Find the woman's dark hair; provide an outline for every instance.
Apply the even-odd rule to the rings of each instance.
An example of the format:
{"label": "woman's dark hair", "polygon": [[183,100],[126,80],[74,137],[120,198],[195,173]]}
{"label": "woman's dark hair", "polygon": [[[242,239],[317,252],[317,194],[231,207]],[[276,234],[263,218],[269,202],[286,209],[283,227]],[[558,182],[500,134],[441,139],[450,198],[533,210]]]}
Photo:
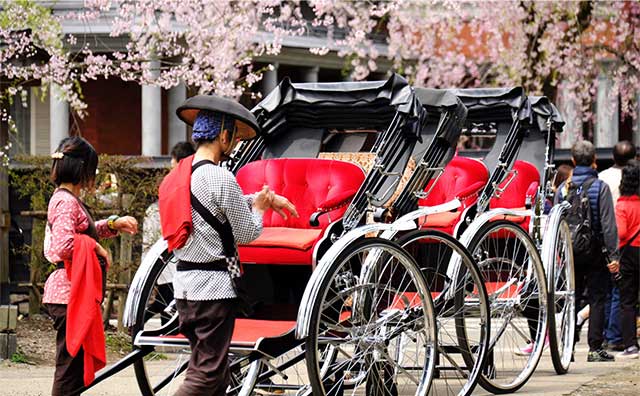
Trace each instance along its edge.
{"label": "woman's dark hair", "polygon": [[91,144],[81,137],[74,136],[63,139],[52,156],[53,160],[51,172],[51,180],[58,186],[63,183],[79,184],[83,186],[87,186],[94,182],[98,163],[98,157],[97,153]]}
{"label": "woman's dark hair", "polygon": [[573,166],[567,164],[563,164],[558,166],[556,175],[553,181],[554,187],[557,188],[566,180],[568,179],[574,169]]}
{"label": "woman's dark hair", "polygon": [[621,196],[627,196],[640,195],[640,162],[631,160],[622,170],[622,175],[621,182],[619,188]]}
{"label": "woman's dark hair", "polygon": [[183,141],[175,144],[170,153],[172,158],[179,162],[181,160],[195,153],[195,150],[192,143],[187,141]]}

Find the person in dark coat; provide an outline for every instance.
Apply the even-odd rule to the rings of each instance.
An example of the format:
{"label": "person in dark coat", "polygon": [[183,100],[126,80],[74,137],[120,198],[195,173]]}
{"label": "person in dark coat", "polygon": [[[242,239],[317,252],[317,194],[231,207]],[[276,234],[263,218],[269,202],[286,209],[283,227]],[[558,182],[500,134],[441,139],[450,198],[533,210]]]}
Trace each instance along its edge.
{"label": "person in dark coat", "polygon": [[582,140],[575,143],[571,148],[572,158],[575,167],[570,178],[559,186],[553,203],[559,203],[567,197],[570,189],[579,187],[588,182],[592,182],[587,191],[591,211],[593,239],[592,248],[588,254],[582,255],[574,255],[575,281],[575,295],[580,296],[584,293],[585,286],[589,290],[588,299],[590,310],[588,337],[589,351],[588,362],[613,361],[614,357],[603,349],[605,320],[605,307],[606,299],[611,287],[609,261],[616,261],[618,253],[618,235],[611,191],[608,185],[597,177],[595,148],[591,142]]}

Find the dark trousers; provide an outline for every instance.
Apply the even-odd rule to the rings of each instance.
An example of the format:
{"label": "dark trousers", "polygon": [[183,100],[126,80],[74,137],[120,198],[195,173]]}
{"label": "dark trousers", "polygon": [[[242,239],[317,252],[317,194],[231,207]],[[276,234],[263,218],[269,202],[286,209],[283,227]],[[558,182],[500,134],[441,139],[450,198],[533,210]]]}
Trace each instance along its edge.
{"label": "dark trousers", "polygon": [[229,374],[228,353],[235,322],[233,310],[234,300],[192,301],[177,299],[176,304],[179,315],[180,331],[189,341],[191,348],[191,356],[186,373],[185,380],[174,396],[224,396],[229,382]]}
{"label": "dark trousers", "polygon": [[54,322],[53,327],[57,331],[56,338],[56,348],[55,363],[56,365],[52,390],[52,396],[65,396],[70,394],[84,385],[83,378],[83,351],[81,347],[76,357],[72,357],[68,352],[66,346],[66,323],[67,305],[59,304],[46,304],[47,309]]}
{"label": "dark trousers", "polygon": [[606,323],[605,330],[605,339],[609,345],[615,345],[622,344],[621,316],[620,293],[619,287],[613,284],[605,305],[605,319]]}
{"label": "dark trousers", "polygon": [[[607,296],[611,287],[611,276],[606,266],[605,260],[602,255],[595,255],[584,257],[577,257],[574,259],[575,273],[575,296],[581,296],[586,288],[587,290],[587,301],[590,306],[589,324],[588,333],[588,342],[590,351],[601,349],[604,339],[605,317],[605,307]],[[581,307],[577,307],[576,312],[577,313]]]}
{"label": "dark trousers", "polygon": [[620,261],[621,280],[619,281],[622,318],[621,317],[623,343],[626,348],[637,345],[636,334],[636,305],[638,301],[638,295],[640,280],[640,247],[628,246],[624,251]]}

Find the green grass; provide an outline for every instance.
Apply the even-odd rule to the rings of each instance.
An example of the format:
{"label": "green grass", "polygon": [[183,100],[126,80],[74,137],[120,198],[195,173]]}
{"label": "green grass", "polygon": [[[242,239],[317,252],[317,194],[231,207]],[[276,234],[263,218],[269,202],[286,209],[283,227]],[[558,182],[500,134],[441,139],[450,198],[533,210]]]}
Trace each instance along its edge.
{"label": "green grass", "polygon": [[115,352],[123,355],[131,352],[131,338],[128,334],[115,332],[107,332],[105,335],[106,346],[107,350],[111,352]]}
{"label": "green grass", "polygon": [[12,355],[10,360],[12,363],[23,364],[34,364],[30,361],[29,361],[26,355],[20,351],[18,351]]}
{"label": "green grass", "polygon": [[154,352],[147,355],[144,358],[145,361],[167,360],[170,358],[168,356],[162,353]]}

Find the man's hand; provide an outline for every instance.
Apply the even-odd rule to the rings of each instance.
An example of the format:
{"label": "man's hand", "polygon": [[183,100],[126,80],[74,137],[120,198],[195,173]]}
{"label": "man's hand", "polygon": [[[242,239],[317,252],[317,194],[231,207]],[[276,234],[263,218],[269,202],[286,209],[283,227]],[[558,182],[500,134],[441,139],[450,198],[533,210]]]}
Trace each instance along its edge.
{"label": "man's hand", "polygon": [[273,197],[271,205],[272,209],[286,220],[288,217],[285,210],[289,212],[289,214],[296,218],[300,217],[299,216],[295,207],[288,199],[282,196],[273,193]]}
{"label": "man's hand", "polygon": [[607,265],[608,269],[609,269],[610,273],[618,273],[620,269],[619,263],[616,259],[616,261],[613,261]]}
{"label": "man's hand", "polygon": [[274,193],[270,191],[269,187],[265,185],[259,193],[255,194],[253,201],[253,207],[259,211],[263,212],[269,208],[272,204]]}

